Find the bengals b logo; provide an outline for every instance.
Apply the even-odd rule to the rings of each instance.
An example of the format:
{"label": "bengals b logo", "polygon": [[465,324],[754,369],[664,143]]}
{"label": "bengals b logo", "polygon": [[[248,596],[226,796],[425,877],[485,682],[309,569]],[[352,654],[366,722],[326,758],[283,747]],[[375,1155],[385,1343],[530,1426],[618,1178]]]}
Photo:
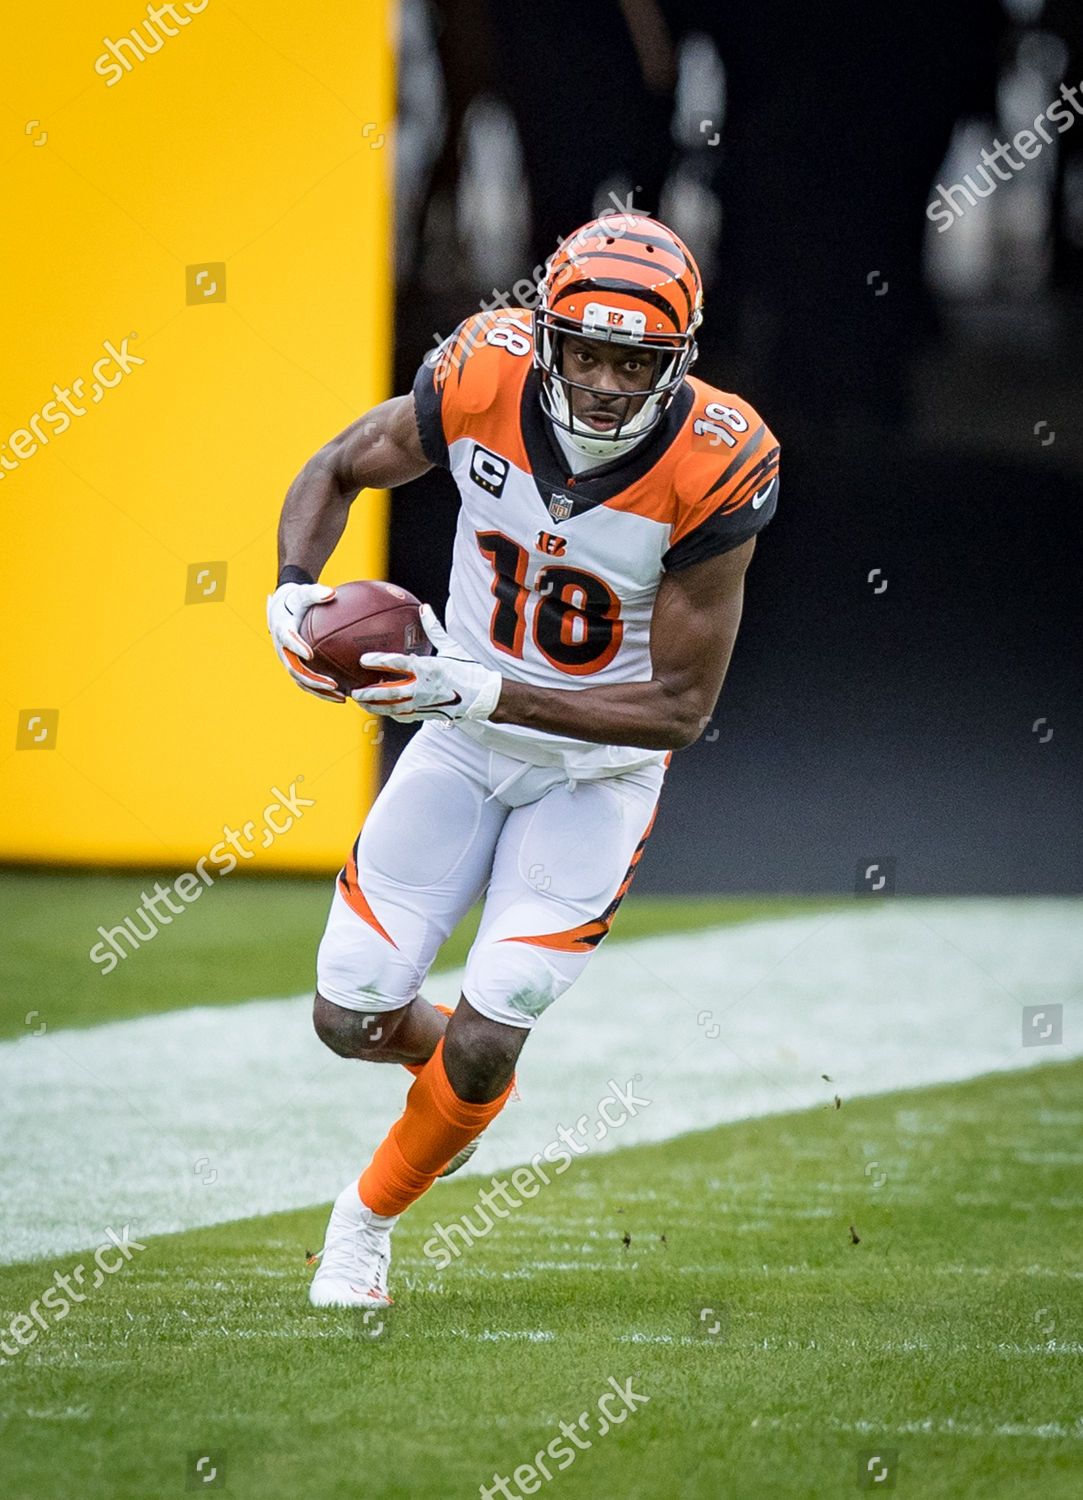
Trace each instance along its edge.
{"label": "bengals b logo", "polygon": [[536,543],[537,549],[551,556],[564,556],[566,549],[566,538],[541,530],[538,534]]}

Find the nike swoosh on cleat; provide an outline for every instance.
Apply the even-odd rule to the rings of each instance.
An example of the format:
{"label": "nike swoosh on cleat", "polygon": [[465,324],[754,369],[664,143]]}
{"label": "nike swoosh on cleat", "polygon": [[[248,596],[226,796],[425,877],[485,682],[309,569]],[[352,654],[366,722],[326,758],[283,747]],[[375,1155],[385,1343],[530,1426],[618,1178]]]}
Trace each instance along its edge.
{"label": "nike swoosh on cleat", "polygon": [[476,1137],[454,1156],[441,1172],[436,1175],[438,1180],[448,1177],[456,1172],[470,1160],[479,1145],[480,1137]]}

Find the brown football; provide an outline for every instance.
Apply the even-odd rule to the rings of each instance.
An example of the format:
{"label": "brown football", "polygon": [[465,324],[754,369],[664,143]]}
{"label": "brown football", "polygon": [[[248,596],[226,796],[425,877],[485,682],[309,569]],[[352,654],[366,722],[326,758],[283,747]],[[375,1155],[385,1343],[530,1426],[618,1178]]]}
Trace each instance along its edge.
{"label": "brown football", "polygon": [[359,661],[361,654],[374,651],[429,655],[434,650],[421,625],[418,600],[406,590],[385,581],[363,580],[337,585],[334,600],[310,607],[302,619],[300,634],[313,651],[312,668],[334,679],[344,693],[384,680],[395,681],[395,672],[361,667]]}

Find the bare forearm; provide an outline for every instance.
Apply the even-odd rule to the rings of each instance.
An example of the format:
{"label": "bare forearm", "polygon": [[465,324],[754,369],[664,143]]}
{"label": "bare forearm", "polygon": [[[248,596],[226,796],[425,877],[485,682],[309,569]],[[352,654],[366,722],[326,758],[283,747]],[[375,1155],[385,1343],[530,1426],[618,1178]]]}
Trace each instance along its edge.
{"label": "bare forearm", "polygon": [[316,580],[343,534],[356,491],[352,495],[341,489],[330,467],[317,454],[295,478],[288,490],[281,515],[278,533],[278,561],[280,571],[287,563],[304,569]]}
{"label": "bare forearm", "polygon": [[539,687],[505,678],[498,703],[490,718],[492,723],[510,723],[593,742],[656,749],[682,748],[695,740],[708,716],[688,695],[674,693],[658,680],[583,689],[576,691]]}
{"label": "bare forearm", "polygon": [[284,503],[279,528],[279,569],[288,564],[305,569],[313,578],[317,578],[344,532],[352,503],[363,488],[383,489],[405,484],[432,467],[421,448],[412,395],[390,398],[361,417],[314,454],[291,484]]}
{"label": "bare forearm", "polygon": [[[742,578],[750,547],[724,596],[714,595],[698,617],[681,601],[687,585],[671,581],[657,603],[652,624],[652,679],[579,689],[543,688],[505,678],[491,722],[511,723],[587,741],[651,749],[679,749],[693,744],[708,723],[727,673],[740,622],[743,596]],[[702,565],[718,572],[732,565],[720,560]]]}

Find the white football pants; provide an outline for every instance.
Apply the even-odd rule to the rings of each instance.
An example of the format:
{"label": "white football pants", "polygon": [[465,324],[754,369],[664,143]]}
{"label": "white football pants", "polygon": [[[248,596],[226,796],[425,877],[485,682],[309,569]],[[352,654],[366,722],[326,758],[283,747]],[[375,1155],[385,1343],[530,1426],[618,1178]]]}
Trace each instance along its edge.
{"label": "white football pants", "polygon": [[654,819],[668,760],[587,781],[560,767],[539,767],[482,747],[455,727],[428,722],[412,737],[369,813],[337,885],[318,957],[318,991],[326,1000],[355,1011],[381,1012],[403,1007],[416,996],[442,943],[484,891],[483,916],[466,964],[463,992],[471,1005],[490,1019],[525,1029],[574,982],[608,930],[615,911],[632,878]]}

